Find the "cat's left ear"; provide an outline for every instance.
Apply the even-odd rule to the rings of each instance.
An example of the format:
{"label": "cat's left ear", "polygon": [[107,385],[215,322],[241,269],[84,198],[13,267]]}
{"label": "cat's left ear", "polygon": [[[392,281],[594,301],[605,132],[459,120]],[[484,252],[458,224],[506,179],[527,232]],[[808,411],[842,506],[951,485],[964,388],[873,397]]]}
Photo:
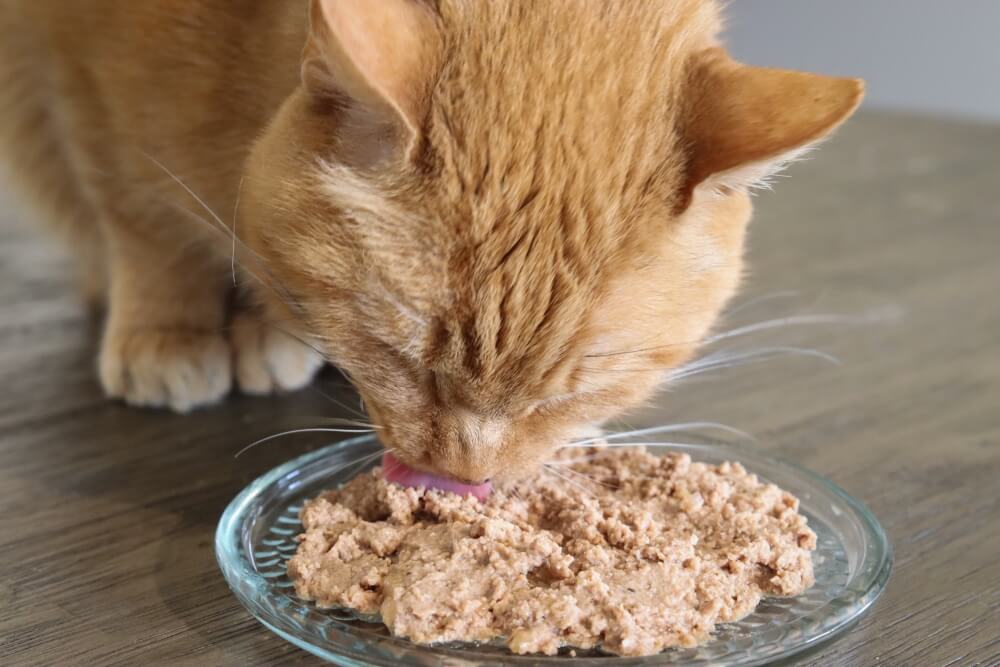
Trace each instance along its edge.
{"label": "cat's left ear", "polygon": [[863,98],[864,84],[858,79],[836,78],[801,72],[748,66],[733,60],[719,47],[696,54],[689,69],[687,103],[682,129],[688,150],[687,185],[688,200],[694,189],[703,183],[715,187],[751,187],[827,136],[852,114]]}
{"label": "cat's left ear", "polygon": [[426,112],[426,104],[439,50],[440,41],[431,9],[418,0],[312,0],[310,36],[304,54],[302,71],[303,83],[309,93],[321,96],[333,93],[347,96],[369,113],[396,121],[411,141],[416,140]]}

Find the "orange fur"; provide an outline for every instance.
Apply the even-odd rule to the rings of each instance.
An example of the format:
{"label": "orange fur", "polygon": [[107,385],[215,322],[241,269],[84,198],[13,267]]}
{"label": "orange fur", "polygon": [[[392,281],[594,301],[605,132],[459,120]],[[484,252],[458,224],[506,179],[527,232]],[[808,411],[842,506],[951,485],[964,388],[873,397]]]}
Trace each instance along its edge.
{"label": "orange fur", "polygon": [[[643,401],[670,370],[690,357],[739,283],[745,227],[750,215],[746,178],[830,133],[861,99],[859,82],[746,67],[732,61],[717,47],[718,9],[711,0],[498,0],[490,3],[467,0],[159,0],[155,2],[11,0],[0,9],[0,142],[18,168],[17,181],[77,243],[91,294],[108,300],[109,318],[101,355],[102,380],[109,394],[137,403],[187,408],[219,399],[233,378],[251,392],[302,386],[319,365],[313,350],[288,336],[305,337],[355,381],[387,446],[412,464],[473,481],[534,466],[552,446]],[[237,253],[258,306],[254,312],[226,313],[232,239],[199,218],[210,217],[185,186],[238,235]],[[231,336],[222,332],[228,318],[236,318]]]}

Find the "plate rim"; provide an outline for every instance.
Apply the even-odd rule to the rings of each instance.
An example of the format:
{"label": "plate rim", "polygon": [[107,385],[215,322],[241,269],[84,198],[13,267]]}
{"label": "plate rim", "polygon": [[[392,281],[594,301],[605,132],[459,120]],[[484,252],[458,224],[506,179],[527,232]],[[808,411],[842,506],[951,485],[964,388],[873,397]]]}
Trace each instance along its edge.
{"label": "plate rim", "polygon": [[[276,466],[255,479],[241,490],[229,503],[221,515],[216,528],[214,542],[216,561],[228,586],[243,608],[265,627],[292,644],[322,659],[348,667],[365,667],[369,665],[393,665],[398,663],[372,662],[372,656],[351,652],[336,653],[301,639],[285,628],[277,627],[238,587],[238,583],[251,582],[257,594],[268,593],[269,581],[252,569],[240,539],[242,531],[236,529],[235,520],[261,492],[296,470],[345,448],[378,441],[374,435],[367,434],[340,440],[305,453]],[[844,503],[864,526],[866,536],[874,538],[877,544],[866,544],[865,561],[869,551],[877,551],[881,556],[874,565],[867,593],[851,616],[782,653],[744,664],[748,667],[794,656],[828,641],[862,618],[884,593],[894,565],[894,553],[886,531],[866,504],[826,477],[796,463],[772,456],[768,452],[735,443],[656,443],[653,437],[648,443],[636,442],[635,444],[668,444],[673,451],[702,451],[707,447],[746,451],[753,463],[777,466],[820,485]],[[633,664],[652,665],[657,655],[627,658],[618,656],[575,658],[576,664],[615,665],[638,660]],[[552,656],[519,656],[512,654],[506,658],[510,664],[524,665],[535,664],[553,665],[566,659]],[[461,660],[463,656],[454,654],[453,649],[416,644],[401,638],[395,638],[418,650],[432,650]],[[235,564],[223,556],[228,552],[240,553],[238,560]],[[464,660],[475,660],[474,656],[467,655]]]}

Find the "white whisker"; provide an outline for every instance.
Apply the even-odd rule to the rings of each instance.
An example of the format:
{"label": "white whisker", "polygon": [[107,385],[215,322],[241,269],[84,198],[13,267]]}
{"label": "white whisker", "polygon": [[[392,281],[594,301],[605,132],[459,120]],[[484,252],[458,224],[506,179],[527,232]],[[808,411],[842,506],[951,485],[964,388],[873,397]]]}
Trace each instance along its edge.
{"label": "white whisker", "polygon": [[562,447],[561,449],[570,448],[593,449],[608,449],[646,447],[703,447],[704,444],[676,442],[663,442],[627,443],[607,442],[605,443],[597,442],[595,443],[576,443]]}
{"label": "white whisker", "polygon": [[714,422],[690,422],[686,423],[674,424],[651,427],[629,431],[612,433],[578,441],[571,442],[558,449],[567,448],[604,441],[611,441],[636,436],[641,436],[677,432],[687,432],[699,429],[715,429],[725,431],[742,437],[751,441],[756,440],[753,436],[738,429],[722,424]]}
{"label": "white whisker", "polygon": [[311,425],[330,425],[349,426],[377,430],[382,427],[369,423],[351,419],[336,417],[329,417],[317,416],[313,417],[303,416],[298,419],[308,420]]}
{"label": "white whisker", "polygon": [[[229,230],[220,229],[210,220],[183,206],[170,202],[165,203],[178,212],[204,224],[213,232],[219,234],[226,235]],[[273,291],[278,297],[287,301],[291,304],[293,304],[288,295],[283,293],[271,282],[265,280],[257,273],[249,268],[246,262],[241,259],[239,263],[242,270],[255,279],[264,287]],[[263,261],[260,256],[241,243],[240,248],[253,255],[254,265],[265,273],[269,273],[263,265]]]}
{"label": "white whisker", "polygon": [[[549,461],[544,465],[559,466],[566,466],[575,465],[579,463],[585,463],[590,461],[593,459],[593,455],[581,457],[570,459]],[[571,448],[573,445],[567,445],[561,448]]]}
{"label": "white whisker", "polygon": [[592,476],[570,468],[565,468],[562,472],[573,475],[593,484],[597,484],[612,489],[617,489],[614,485],[599,480]]}
{"label": "white whisker", "polygon": [[800,292],[792,290],[785,290],[764,294],[751,299],[737,306],[725,313],[725,317],[730,317],[740,312],[742,312],[762,303],[773,300],[796,297],[800,295]]}
{"label": "white whisker", "polygon": [[667,374],[666,382],[675,381],[710,371],[753,363],[770,359],[777,356],[788,355],[811,357],[820,359],[836,365],[841,363],[839,359],[832,355],[816,349],[784,346],[753,349],[748,351],[710,354],[690,364],[680,366]]}
{"label": "white whisker", "polygon": [[236,267],[236,255],[237,233],[237,227],[239,208],[244,181],[242,176],[238,185],[233,215],[232,234],[231,267],[233,283],[234,287],[237,286]]}
{"label": "white whisker", "polygon": [[[640,347],[629,350],[588,354],[585,358],[602,358],[643,354],[674,347],[697,345],[706,346],[724,340],[760,331],[790,326],[825,324],[863,324],[883,322],[900,318],[903,310],[898,306],[889,305],[858,314],[820,314],[783,317],[743,326],[698,340],[679,341],[665,344]],[[743,306],[747,306],[765,299],[797,294],[793,292],[782,292],[758,298]],[[608,372],[614,371],[635,372],[646,369],[629,369],[590,369]],[[744,307],[739,307],[726,315],[730,316]]]}
{"label": "white whisker", "polygon": [[263,443],[279,438],[290,435],[302,433],[356,433],[358,434],[371,433],[373,429],[345,429],[323,428],[307,428],[291,430],[276,434],[260,439],[248,445],[235,454],[233,458],[237,458],[247,451]]}
{"label": "white whisker", "polygon": [[593,492],[574,480],[562,474],[558,471],[544,464],[543,469],[557,477],[579,489],[596,500],[597,498]]}
{"label": "white whisker", "polygon": [[823,324],[861,324],[879,321],[889,318],[890,314],[885,311],[873,311],[868,313],[859,315],[825,314],[791,316],[769,320],[737,328],[711,336],[705,339],[704,344],[708,345],[731,338],[770,329],[792,326]]}
{"label": "white whisker", "polygon": [[363,466],[374,459],[392,450],[380,450],[344,463],[326,472],[327,475],[331,475],[336,474],[352,466]]}
{"label": "white whisker", "polygon": [[332,403],[363,419],[367,419],[368,415],[351,407],[344,403],[334,398],[324,391],[315,385],[311,385],[311,388]]}
{"label": "white whisker", "polygon": [[144,151],[140,151],[145,157],[151,161],[182,188],[186,192],[223,228],[228,230],[229,228],[222,219],[213,209],[181,179],[163,164],[155,158]]}
{"label": "white whisker", "polygon": [[[163,164],[147,153],[140,150],[141,154],[152,162],[188,194],[211,216],[211,221],[184,207],[170,202],[165,202],[170,206],[193,218],[204,222],[208,228],[224,235],[231,239],[234,246],[239,241],[240,248],[254,258],[256,267],[266,273],[271,280],[267,282],[257,274],[252,271],[241,260],[241,268],[282,299],[292,308],[299,306],[281,284],[271,276],[262,257],[257,253],[238,240],[235,231],[235,218],[233,229],[226,225],[219,215],[178,176]],[[235,252],[233,258],[235,262]]]}
{"label": "white whisker", "polygon": [[[357,468],[361,468],[374,459],[387,453],[394,451],[396,448],[391,448],[386,450],[380,450],[355,461],[353,464],[347,464],[341,467],[337,468],[337,472],[344,470],[349,466],[354,464]],[[356,474],[356,470],[351,470],[347,477],[352,477]]]}
{"label": "white whisker", "polygon": [[283,333],[316,353],[325,362],[331,362],[331,360],[327,353],[315,345],[305,340],[294,332],[285,329],[274,324],[273,322],[265,321],[264,323],[277,331]]}

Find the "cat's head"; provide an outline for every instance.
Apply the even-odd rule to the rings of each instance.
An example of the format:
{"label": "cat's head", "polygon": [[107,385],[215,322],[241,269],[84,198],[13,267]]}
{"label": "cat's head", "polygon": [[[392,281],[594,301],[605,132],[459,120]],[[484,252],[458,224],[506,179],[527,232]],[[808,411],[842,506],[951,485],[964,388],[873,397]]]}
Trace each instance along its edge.
{"label": "cat's head", "polygon": [[706,0],[591,2],[559,0],[437,0],[315,0],[300,90],[289,99],[253,151],[244,183],[241,230],[314,338],[360,390],[382,439],[407,464],[476,482],[537,464],[557,444],[640,403],[662,382],[665,372],[689,359],[736,288],[741,274],[745,227],[750,217],[749,186],[790,156],[824,137],[853,111],[861,97],[860,81],[743,66],[716,47],[717,8]]}

